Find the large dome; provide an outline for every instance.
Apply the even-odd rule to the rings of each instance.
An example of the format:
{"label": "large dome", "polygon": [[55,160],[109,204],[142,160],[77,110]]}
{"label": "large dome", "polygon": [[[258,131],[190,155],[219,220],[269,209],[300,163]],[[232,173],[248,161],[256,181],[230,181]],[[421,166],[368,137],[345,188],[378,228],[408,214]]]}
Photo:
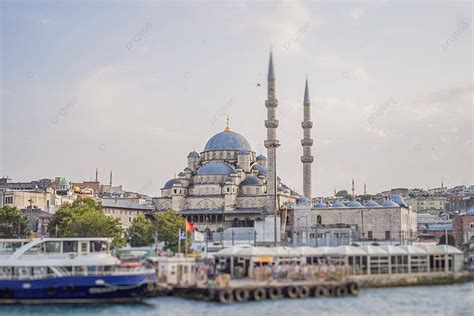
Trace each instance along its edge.
{"label": "large dome", "polygon": [[213,162],[205,165],[198,169],[197,172],[198,175],[226,175],[230,174],[233,170],[233,168],[226,164],[221,162]]}
{"label": "large dome", "polygon": [[248,141],[241,135],[237,133],[230,131],[224,131],[215,135],[209,139],[203,151],[224,151],[229,150],[242,151],[240,150],[252,151],[251,147]]}

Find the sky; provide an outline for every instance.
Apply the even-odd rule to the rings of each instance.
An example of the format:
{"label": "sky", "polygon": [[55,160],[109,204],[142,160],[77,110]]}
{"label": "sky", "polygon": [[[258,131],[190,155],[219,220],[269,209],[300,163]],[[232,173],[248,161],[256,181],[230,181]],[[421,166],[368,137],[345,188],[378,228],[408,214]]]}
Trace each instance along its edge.
{"label": "sky", "polygon": [[281,122],[276,135],[280,142],[277,160],[278,174],[287,185],[302,193],[301,148],[304,81],[308,76],[313,123],[313,196],[329,196],[334,190],[349,189],[354,178],[358,194],[366,183],[369,194],[399,187],[429,188],[473,183],[473,4],[469,1],[321,1],[261,2],[181,1],[2,1],[1,5],[0,112],[0,175],[7,175],[16,182],[62,176],[74,181],[92,180],[98,167],[100,180],[106,184],[111,169],[114,185],[122,184],[125,189],[158,196],[165,181],[172,178],[186,167],[186,156],[191,150],[202,151],[209,137],[223,130],[229,114],[231,129],[247,138],[255,152],[265,154],[266,76],[270,46],[273,51],[276,77],[277,117]]}

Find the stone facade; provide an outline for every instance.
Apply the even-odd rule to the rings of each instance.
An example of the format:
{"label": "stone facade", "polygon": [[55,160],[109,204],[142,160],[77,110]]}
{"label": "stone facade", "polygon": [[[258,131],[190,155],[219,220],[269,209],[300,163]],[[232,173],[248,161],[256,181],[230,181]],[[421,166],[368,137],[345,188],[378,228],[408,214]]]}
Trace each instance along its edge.
{"label": "stone facade", "polygon": [[455,215],[453,222],[453,235],[455,239],[456,247],[463,248],[465,244],[469,243],[474,241],[474,209],[471,211],[461,215],[459,214]]}

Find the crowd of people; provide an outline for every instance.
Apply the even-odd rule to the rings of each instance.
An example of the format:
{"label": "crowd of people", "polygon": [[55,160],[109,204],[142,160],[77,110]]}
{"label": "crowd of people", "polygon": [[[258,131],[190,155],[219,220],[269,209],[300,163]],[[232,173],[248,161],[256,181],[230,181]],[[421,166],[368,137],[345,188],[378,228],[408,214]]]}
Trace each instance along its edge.
{"label": "crowd of people", "polygon": [[345,266],[337,265],[333,263],[311,264],[312,265],[306,264],[301,265],[294,263],[282,264],[269,265],[269,264],[256,267],[253,270],[254,277],[259,280],[308,280],[331,281],[341,280],[347,276],[347,270]]}

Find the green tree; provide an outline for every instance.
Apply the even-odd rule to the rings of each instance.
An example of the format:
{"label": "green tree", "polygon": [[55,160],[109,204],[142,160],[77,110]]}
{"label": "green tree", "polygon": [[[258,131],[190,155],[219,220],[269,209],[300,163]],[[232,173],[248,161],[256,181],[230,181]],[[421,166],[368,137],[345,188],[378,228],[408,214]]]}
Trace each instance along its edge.
{"label": "green tree", "polygon": [[154,226],[150,220],[146,219],[143,215],[139,215],[139,216],[133,219],[132,224],[128,229],[126,234],[130,244],[132,247],[136,247],[147,246],[153,243],[154,235]]}
{"label": "green tree", "polygon": [[28,226],[29,222],[27,216],[22,214],[16,207],[5,205],[0,210],[0,238],[26,238],[30,236],[30,231]]}
{"label": "green tree", "polygon": [[65,205],[61,206],[51,219],[48,225],[48,232],[50,236],[67,237],[110,237],[114,238],[112,247],[120,246],[126,243],[123,236],[123,232],[120,221],[104,214],[102,204],[90,198],[79,198],[70,205]]}
{"label": "green tree", "polygon": [[352,195],[347,192],[349,191],[345,190],[341,190],[336,193],[336,197],[339,197],[347,200],[351,200],[352,199]]}
{"label": "green tree", "polygon": [[[178,252],[178,248],[179,228],[184,233],[186,227],[186,222],[185,218],[179,215],[172,209],[168,209],[167,211],[163,212],[157,212],[153,223],[154,227],[153,231],[156,232],[158,241],[165,243],[165,249],[169,249],[174,252]],[[187,241],[188,249],[191,244],[191,237],[188,232],[188,237]],[[184,251],[185,243],[183,239],[181,242],[181,251]]]}
{"label": "green tree", "polygon": [[[448,245],[455,246],[455,239],[453,235],[449,234],[448,233],[447,238]],[[439,241],[439,245],[445,245],[446,243],[446,235],[442,235],[444,236],[441,236]]]}

